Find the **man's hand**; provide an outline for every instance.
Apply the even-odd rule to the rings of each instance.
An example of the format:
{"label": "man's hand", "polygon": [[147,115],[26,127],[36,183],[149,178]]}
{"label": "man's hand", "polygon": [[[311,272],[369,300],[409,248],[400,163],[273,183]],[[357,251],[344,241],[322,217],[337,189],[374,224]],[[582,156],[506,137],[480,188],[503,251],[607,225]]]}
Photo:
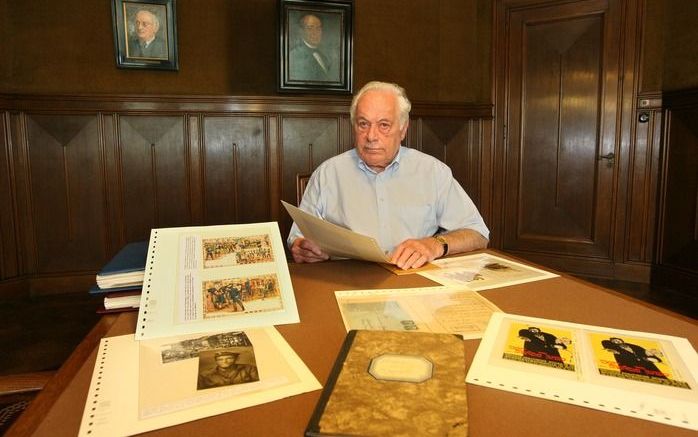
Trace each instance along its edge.
{"label": "man's hand", "polygon": [[[443,253],[443,246],[433,236],[420,239],[409,239],[404,241],[396,247],[391,256],[391,261],[399,267],[403,269],[417,268],[439,257],[447,255]],[[476,231],[467,228],[449,232],[440,235],[446,239],[449,247],[448,254],[453,254],[467,252],[486,248],[489,241]]]}
{"label": "man's hand", "polygon": [[291,247],[291,253],[295,262],[298,263],[311,263],[325,261],[329,259],[329,255],[323,252],[317,244],[312,241],[302,237],[298,237],[293,243]]}
{"label": "man's hand", "polygon": [[396,247],[391,256],[391,262],[395,264],[402,269],[418,268],[442,255],[443,249],[442,244],[432,237],[427,237],[420,239],[409,239],[404,241]]}

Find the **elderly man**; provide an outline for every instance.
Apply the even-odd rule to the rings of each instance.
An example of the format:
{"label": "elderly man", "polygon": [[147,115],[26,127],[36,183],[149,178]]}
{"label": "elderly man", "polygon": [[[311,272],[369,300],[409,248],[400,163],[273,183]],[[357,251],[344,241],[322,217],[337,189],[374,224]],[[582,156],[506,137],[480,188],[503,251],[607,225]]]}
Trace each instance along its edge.
{"label": "elderly man", "polygon": [[160,22],[157,15],[148,10],[142,9],[135,14],[134,29],[135,36],[129,40],[129,50],[128,57],[149,58],[167,58],[167,52],[163,40],[157,36],[160,26]]}
{"label": "elderly man", "polygon": [[[399,145],[407,133],[411,105],[402,88],[395,84],[380,82],[369,82],[355,96],[351,105],[350,114],[355,136],[355,148],[322,163],[312,175],[303,197],[300,208],[314,215],[362,234],[374,237],[386,253],[391,253],[391,261],[402,269],[417,268],[434,259],[445,255],[485,248],[488,242],[489,231],[473,202],[454,178],[448,166],[428,155]],[[330,258],[316,243],[303,237],[294,223],[287,241],[295,262],[318,262]]]}

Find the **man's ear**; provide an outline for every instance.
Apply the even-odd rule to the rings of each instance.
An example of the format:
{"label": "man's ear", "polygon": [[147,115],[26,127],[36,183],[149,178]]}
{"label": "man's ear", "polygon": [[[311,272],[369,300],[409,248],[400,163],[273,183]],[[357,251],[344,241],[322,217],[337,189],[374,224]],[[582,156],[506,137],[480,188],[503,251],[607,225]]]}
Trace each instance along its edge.
{"label": "man's ear", "polygon": [[407,130],[408,130],[409,122],[408,120],[402,128],[401,131],[401,141],[403,141],[405,139]]}

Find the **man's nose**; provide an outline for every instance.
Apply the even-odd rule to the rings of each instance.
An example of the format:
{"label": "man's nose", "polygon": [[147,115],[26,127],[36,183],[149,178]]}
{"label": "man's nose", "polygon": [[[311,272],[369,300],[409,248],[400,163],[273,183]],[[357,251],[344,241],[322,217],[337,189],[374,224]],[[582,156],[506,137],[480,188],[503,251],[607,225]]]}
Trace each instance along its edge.
{"label": "man's nose", "polygon": [[378,125],[372,123],[369,127],[368,131],[367,132],[367,137],[370,141],[374,140],[378,138]]}

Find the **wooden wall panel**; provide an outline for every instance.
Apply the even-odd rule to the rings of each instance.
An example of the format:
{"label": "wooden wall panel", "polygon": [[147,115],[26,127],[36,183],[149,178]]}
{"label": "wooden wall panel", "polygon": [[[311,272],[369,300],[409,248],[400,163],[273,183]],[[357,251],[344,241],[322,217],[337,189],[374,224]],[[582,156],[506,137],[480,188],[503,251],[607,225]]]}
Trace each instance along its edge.
{"label": "wooden wall panel", "polygon": [[666,286],[694,297],[698,295],[698,88],[674,93],[669,93],[664,97],[666,109],[664,115],[665,126],[664,133],[665,144],[662,159],[662,175],[660,187],[659,220],[657,231],[657,253],[652,268],[652,284]]}
{"label": "wooden wall panel", "polygon": [[[94,274],[124,243],[148,238],[152,227],[279,221],[282,234],[285,239],[291,222],[278,200],[296,201],[296,174],[312,171],[323,161],[352,147],[352,131],[348,115],[348,101],[328,98],[196,98],[188,97],[50,96],[0,97],[0,107],[4,110],[0,167],[9,169],[0,176],[0,197],[14,199],[0,216],[3,221],[0,294],[8,290],[8,282],[41,284],[41,292],[79,286],[81,292],[94,278]],[[486,105],[415,104],[407,145],[420,148],[447,162],[476,203],[481,202],[484,185],[480,180],[484,144],[491,136],[491,107]]]}
{"label": "wooden wall panel", "polygon": [[26,119],[27,143],[26,154],[29,165],[26,169],[30,195],[29,206],[33,227],[28,229],[36,246],[36,271],[40,273],[51,273],[99,268],[104,257],[105,224],[103,162],[99,139],[98,118],[94,115],[71,115],[27,114]]}
{"label": "wooden wall panel", "polygon": [[119,144],[123,202],[124,234],[127,241],[141,240],[149,238],[151,228],[191,225],[189,181],[189,165],[188,150],[184,142],[184,117],[176,116],[124,115],[119,118]]}
{"label": "wooden wall panel", "polygon": [[16,277],[19,273],[16,227],[14,212],[15,212],[14,201],[15,194],[12,183],[13,168],[12,163],[11,143],[9,135],[9,118],[6,113],[0,119],[0,205],[3,205],[0,209],[0,280]]}
{"label": "wooden wall panel", "polygon": [[269,220],[269,188],[268,155],[265,138],[264,117],[234,117],[210,116],[204,118],[203,187],[205,224],[249,223]]}
{"label": "wooden wall panel", "polygon": [[[577,243],[583,254],[593,243],[599,246],[599,253],[606,256],[609,244],[608,220],[600,227],[594,209],[600,207],[608,208],[609,191],[595,190],[597,182],[602,187],[609,187],[610,178],[600,179],[602,174],[611,174],[604,167],[596,165],[596,156],[602,154],[600,118],[605,115],[600,108],[600,84],[605,70],[600,61],[604,53],[602,42],[602,16],[592,12],[586,16],[564,15],[568,12],[561,7],[547,13],[559,21],[543,22],[544,14],[534,9],[530,16],[523,12],[517,25],[524,27],[520,43],[525,45],[524,55],[519,60],[522,77],[511,75],[521,96],[512,99],[513,111],[520,111],[521,131],[512,129],[507,185],[507,227],[505,247],[516,249],[541,249],[555,252],[555,247],[571,242]],[[560,253],[571,250],[568,244]],[[601,200],[599,193],[607,194]],[[598,226],[606,231],[602,234]]]}
{"label": "wooden wall panel", "polygon": [[[636,109],[640,47],[642,3],[629,0],[576,0],[568,2],[528,0],[497,0],[494,5],[495,14],[494,95],[495,109],[493,145],[490,154],[483,142],[482,189],[492,193],[483,198],[483,210],[492,225],[492,246],[509,251],[535,262],[571,273],[647,282],[650,265],[641,259],[651,250],[653,209],[637,222],[631,223],[629,209],[632,195],[638,209],[651,200],[643,197],[653,182],[651,170],[643,162],[648,156],[633,148],[636,129]],[[630,188],[633,177],[649,176],[641,193]],[[639,155],[637,174],[631,166],[636,151]],[[492,171],[492,184],[487,186],[488,171]],[[635,247],[627,247],[631,237]]]}
{"label": "wooden wall panel", "polygon": [[[280,191],[282,199],[292,204],[296,204],[296,174],[311,173],[320,164],[327,159],[342,152],[339,121],[338,117],[325,118],[321,117],[310,117],[288,116],[282,119],[282,146],[280,162],[281,168],[282,185]],[[280,226],[283,239],[287,236],[292,222],[286,213],[282,213],[280,222]]]}
{"label": "wooden wall panel", "polygon": [[660,260],[663,265],[693,270],[698,272],[698,128],[698,106],[697,108],[670,110],[667,121],[670,127],[666,152],[666,179],[664,187],[664,201],[662,238],[660,255]]}
{"label": "wooden wall panel", "polygon": [[631,156],[628,202],[625,261],[641,263],[647,265],[652,261],[654,242],[654,231],[656,223],[657,185],[660,161],[662,120],[661,99],[649,96],[639,98],[636,115],[637,122]]}
{"label": "wooden wall panel", "polygon": [[450,167],[455,177],[474,202],[478,205],[480,198],[480,146],[479,128],[482,120],[470,120],[423,118],[421,122],[421,151],[431,155],[444,162]]}

